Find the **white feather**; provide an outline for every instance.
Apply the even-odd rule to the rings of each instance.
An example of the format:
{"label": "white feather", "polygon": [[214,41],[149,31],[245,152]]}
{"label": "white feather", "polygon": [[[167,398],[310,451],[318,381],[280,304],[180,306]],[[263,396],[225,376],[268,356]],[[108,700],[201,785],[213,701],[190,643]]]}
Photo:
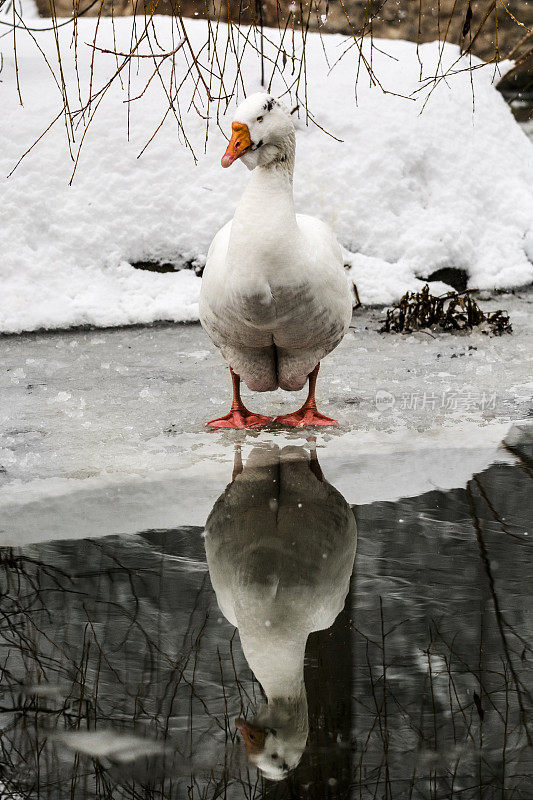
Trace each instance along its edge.
{"label": "white feather", "polygon": [[264,141],[262,146],[247,153],[241,158],[253,172],[232,220],[217,233],[209,249],[200,298],[200,319],[207,333],[237,374],[255,391],[270,391],[279,387],[289,390],[299,390],[318,362],[338,345],[348,328],[352,310],[352,298],[343,266],[341,250],[331,229],[318,219],[295,213],[292,184],[294,160],[294,126],[285,109],[277,103],[258,123],[267,95],[259,94],[248,98],[237,111],[237,120],[248,125],[252,141]]}

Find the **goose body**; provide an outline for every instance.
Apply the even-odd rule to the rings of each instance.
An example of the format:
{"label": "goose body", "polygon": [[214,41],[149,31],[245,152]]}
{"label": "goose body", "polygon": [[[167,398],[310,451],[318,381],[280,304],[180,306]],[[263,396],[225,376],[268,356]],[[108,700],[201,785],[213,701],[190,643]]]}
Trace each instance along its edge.
{"label": "goose body", "polygon": [[[292,182],[294,165],[295,134],[291,117],[283,107],[266,94],[250,96],[237,110],[238,122],[234,122],[234,136],[227,151],[231,151],[236,128],[238,133],[233,149],[242,142],[244,154],[239,157],[253,172],[231,221],[218,232],[209,248],[200,297],[200,320],[205,330],[233,370],[253,391],[300,390],[320,361],[339,344],[349,326],[352,310],[351,294],[345,274],[340,248],[331,229],[319,219],[295,213]],[[234,160],[232,152],[225,159]]]}
{"label": "goose body", "polygon": [[356,527],[352,510],[340,493],[324,480],[317,460],[302,448],[287,447],[280,451],[276,448],[254,448],[243,468],[216,503],[207,521],[205,542],[208,566],[220,609],[229,622],[238,628],[244,655],[267,697],[267,704],[260,709],[252,724],[236,721],[246,740],[250,759],[271,779],[283,778],[299,762],[308,737],[307,701],[304,680],[304,660],[307,638],[312,631],[329,628],[344,605],[355,555]]}

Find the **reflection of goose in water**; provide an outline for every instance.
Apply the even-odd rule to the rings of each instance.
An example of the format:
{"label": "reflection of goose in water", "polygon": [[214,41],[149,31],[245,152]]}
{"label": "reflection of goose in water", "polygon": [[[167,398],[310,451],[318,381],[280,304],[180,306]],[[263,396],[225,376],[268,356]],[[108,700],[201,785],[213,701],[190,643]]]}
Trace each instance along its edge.
{"label": "reflection of goose in water", "polygon": [[237,451],[233,480],[216,503],[206,523],[206,548],[209,570],[220,608],[227,619],[238,628],[245,657],[266,695],[267,703],[262,705],[252,723],[238,717],[236,724],[244,738],[249,758],[270,779],[281,779],[298,764],[305,748],[308,734],[307,700],[304,682],[304,660],[307,638],[311,632],[329,628],[344,605],[354,561],[356,544],[356,525],[352,510],[340,493],[324,480],[316,455],[300,447],[253,448],[244,468]]}

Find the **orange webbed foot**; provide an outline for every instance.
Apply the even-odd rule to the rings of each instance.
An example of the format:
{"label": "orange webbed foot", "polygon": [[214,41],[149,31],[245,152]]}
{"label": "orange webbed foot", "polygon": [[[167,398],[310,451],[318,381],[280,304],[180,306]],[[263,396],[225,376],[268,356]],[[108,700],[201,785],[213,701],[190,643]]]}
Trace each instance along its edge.
{"label": "orange webbed foot", "polygon": [[209,427],[231,429],[251,429],[263,427],[272,422],[272,418],[264,415],[256,414],[245,409],[241,410],[233,410],[224,416],[210,421],[205,424]]}
{"label": "orange webbed foot", "polygon": [[284,425],[295,427],[330,426],[334,426],[339,424],[337,420],[328,417],[322,414],[315,409],[306,409],[302,408],[297,411],[276,417],[274,422]]}

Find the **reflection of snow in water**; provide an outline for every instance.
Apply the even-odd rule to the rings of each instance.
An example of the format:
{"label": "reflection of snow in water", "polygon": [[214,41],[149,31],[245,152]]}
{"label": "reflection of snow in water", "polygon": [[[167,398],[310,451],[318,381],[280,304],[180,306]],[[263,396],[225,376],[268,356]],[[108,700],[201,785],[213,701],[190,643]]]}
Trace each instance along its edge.
{"label": "reflection of snow in water", "polygon": [[151,756],[163,753],[165,749],[164,745],[155,741],[135,736],[122,734],[111,730],[106,730],[99,727],[96,731],[74,731],[64,734],[60,738],[65,745],[76,752],[101,759],[105,757],[112,761],[126,763],[134,761],[143,756]]}

